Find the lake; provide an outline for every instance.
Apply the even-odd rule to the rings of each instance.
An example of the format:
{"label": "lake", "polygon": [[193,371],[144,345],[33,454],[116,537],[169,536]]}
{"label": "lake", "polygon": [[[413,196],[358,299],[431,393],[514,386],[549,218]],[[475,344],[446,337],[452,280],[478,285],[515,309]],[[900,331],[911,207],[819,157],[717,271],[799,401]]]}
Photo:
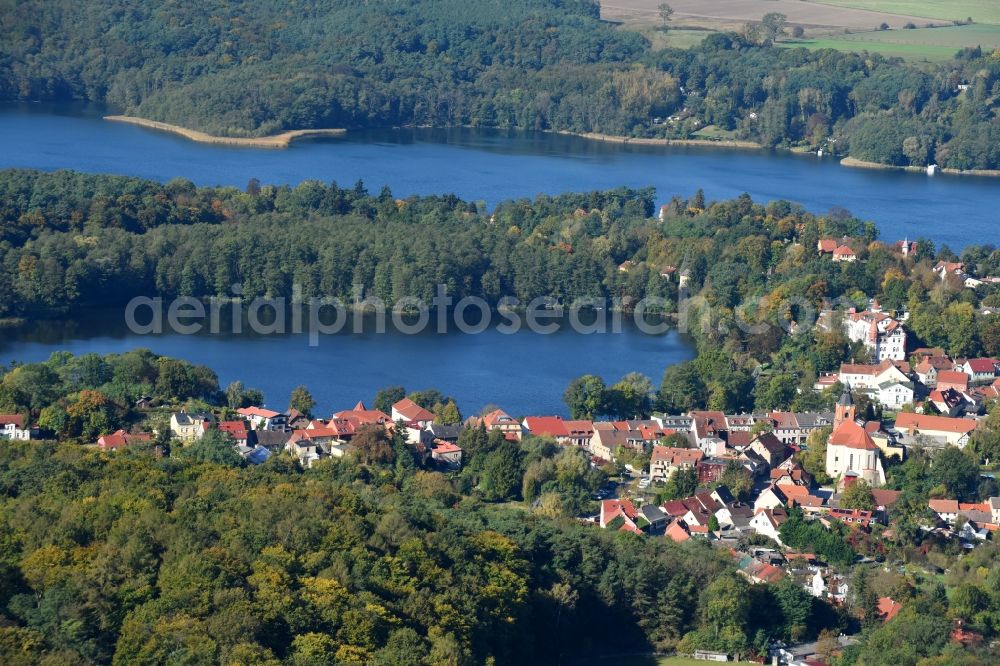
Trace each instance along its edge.
{"label": "lake", "polygon": [[479,334],[425,332],[417,335],[405,335],[388,324],[384,334],[375,333],[373,322],[365,321],[361,335],[347,332],[320,337],[318,346],[310,347],[306,335],[206,334],[187,336],[177,334],[137,335],[127,329],[122,311],[96,312],[82,320],[34,322],[19,329],[0,330],[0,363],[42,361],[58,350],[83,353],[118,353],[140,347],[215,369],[223,386],[236,379],[264,391],[269,406],[284,410],[293,387],[306,384],[318,402],[316,413],[325,416],[363,401],[370,404],[377,389],[401,384],[411,391],[434,387],[456,399],[464,415],[477,414],[482,407],[493,402],[513,415],[548,414],[568,415],[561,398],[569,381],[586,373],[601,375],[609,385],[631,371],[643,372],[658,386],[665,367],[693,357],[692,345],[673,330],[664,335],[646,335],[625,321],[621,334],[578,334],[564,326],[549,336],[526,331],[506,335],[493,327]]}
{"label": "lake", "polygon": [[[833,160],[775,152],[706,148],[626,146],[551,134],[468,130],[413,130],[352,132],[344,138],[300,142],[282,150],[198,144],[170,134],[100,119],[100,110],[35,104],[0,104],[0,166],[127,174],[164,181],[181,176],[203,185],[225,184],[243,187],[251,177],[266,183],[297,183],[309,178],[349,185],[362,178],[372,192],[387,184],[397,196],[448,192],[492,206],[504,199],[627,186],[656,186],[661,202],[703,188],[710,199],[732,198],[746,191],[759,201],[788,198],[817,213],[839,205],[877,224],[885,240],[926,236],[957,249],[971,242],[1000,244],[1000,183],[997,179],[848,169]],[[139,346],[213,367],[224,385],[235,378],[265,391],[270,405],[283,408],[294,385],[306,384],[318,399],[321,414],[353,405],[359,399],[369,401],[379,388],[399,383],[411,390],[434,387],[455,397],[466,414],[495,402],[514,414],[565,414],[561,396],[570,379],[585,373],[600,374],[609,384],[631,371],[640,371],[658,382],[664,367],[693,356],[692,348],[676,333],[649,337],[630,327],[615,335],[581,335],[565,330],[554,335],[485,333],[406,336],[399,333],[331,336],[312,349],[303,336],[138,336],[127,332],[120,311],[84,321],[35,324],[15,331],[0,331],[0,360],[38,361],[63,348],[74,353],[123,351]]]}
{"label": "lake", "polygon": [[309,178],[351,185],[361,178],[372,192],[387,184],[398,198],[414,194],[454,193],[467,200],[484,200],[491,206],[506,199],[628,186],[655,186],[662,202],[677,194],[687,197],[702,187],[710,199],[732,198],[746,191],[757,201],[788,199],[820,214],[838,205],[879,226],[883,240],[926,237],[957,250],[969,243],[1000,243],[1000,178],[919,174],[842,168],[835,159],[768,151],[745,151],[722,148],[625,146],[545,133],[513,133],[479,130],[411,130],[351,132],[345,138],[297,142],[283,150],[199,144],[165,132],[102,120],[98,110],[37,104],[0,104],[0,167],[22,167],[126,174],[164,181],[182,176],[202,185],[228,184],[243,187],[254,176],[264,183],[295,184]]}

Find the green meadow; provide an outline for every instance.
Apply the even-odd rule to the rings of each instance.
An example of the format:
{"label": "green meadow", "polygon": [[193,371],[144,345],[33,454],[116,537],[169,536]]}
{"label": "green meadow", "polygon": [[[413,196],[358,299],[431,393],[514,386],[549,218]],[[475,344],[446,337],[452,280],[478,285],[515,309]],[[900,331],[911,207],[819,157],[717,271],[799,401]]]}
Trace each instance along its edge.
{"label": "green meadow", "polygon": [[907,30],[892,30],[847,34],[813,39],[791,40],[780,42],[781,46],[792,47],[800,46],[812,49],[830,48],[842,51],[858,51],[867,50],[889,56],[897,56],[910,59],[947,60],[962,48],[981,46],[985,51],[1000,47],[1000,25],[974,24],[936,28],[922,28]]}

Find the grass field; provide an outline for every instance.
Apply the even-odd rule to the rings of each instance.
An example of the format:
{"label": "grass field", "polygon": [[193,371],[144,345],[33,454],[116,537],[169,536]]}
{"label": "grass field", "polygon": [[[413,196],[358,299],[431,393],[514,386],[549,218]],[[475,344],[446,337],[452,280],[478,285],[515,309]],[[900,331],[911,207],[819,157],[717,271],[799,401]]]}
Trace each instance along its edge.
{"label": "grass field", "polygon": [[963,47],[982,46],[985,51],[1000,47],[1000,25],[975,24],[971,25],[939,28],[920,28],[913,30],[895,30],[849,34],[820,38],[780,42],[785,47],[803,46],[812,49],[830,48],[843,51],[854,51],[867,50],[889,56],[897,56],[910,59],[947,60]]}
{"label": "grass field", "polygon": [[971,17],[977,23],[987,23],[1000,24],[1000,1],[996,0],[806,0],[818,4],[899,14],[913,15],[936,19],[961,20]]}

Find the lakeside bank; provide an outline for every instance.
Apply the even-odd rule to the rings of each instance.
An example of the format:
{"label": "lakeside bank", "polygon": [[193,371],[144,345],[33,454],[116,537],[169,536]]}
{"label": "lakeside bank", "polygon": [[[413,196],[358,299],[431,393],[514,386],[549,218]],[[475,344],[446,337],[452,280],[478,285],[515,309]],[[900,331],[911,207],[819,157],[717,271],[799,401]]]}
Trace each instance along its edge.
{"label": "lakeside bank", "polygon": [[279,134],[261,137],[226,137],[213,135],[171,124],[132,116],[118,115],[103,116],[104,120],[126,123],[157,130],[173,133],[196,142],[203,143],[261,148],[286,148],[294,140],[304,138],[329,137],[339,137],[347,134],[345,129],[313,129],[291,130]]}
{"label": "lakeside bank", "polygon": [[[919,166],[908,166],[888,165],[875,162],[867,161],[851,157],[845,157],[839,162],[842,166],[854,168],[877,170],[901,171],[905,172],[927,174],[927,168]],[[985,177],[1000,177],[1000,170],[992,170],[974,169],[966,170],[951,168],[939,168],[938,172],[949,175],[967,175]]]}

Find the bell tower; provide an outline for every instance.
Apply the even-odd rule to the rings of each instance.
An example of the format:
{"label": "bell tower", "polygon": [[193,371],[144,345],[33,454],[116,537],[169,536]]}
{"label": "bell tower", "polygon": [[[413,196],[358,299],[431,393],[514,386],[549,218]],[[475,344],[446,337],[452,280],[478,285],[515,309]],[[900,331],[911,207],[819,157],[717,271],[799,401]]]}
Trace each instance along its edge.
{"label": "bell tower", "polygon": [[856,413],[856,409],[852,398],[849,389],[845,387],[843,392],[836,405],[835,409],[834,430],[836,430],[842,423],[855,420]]}

